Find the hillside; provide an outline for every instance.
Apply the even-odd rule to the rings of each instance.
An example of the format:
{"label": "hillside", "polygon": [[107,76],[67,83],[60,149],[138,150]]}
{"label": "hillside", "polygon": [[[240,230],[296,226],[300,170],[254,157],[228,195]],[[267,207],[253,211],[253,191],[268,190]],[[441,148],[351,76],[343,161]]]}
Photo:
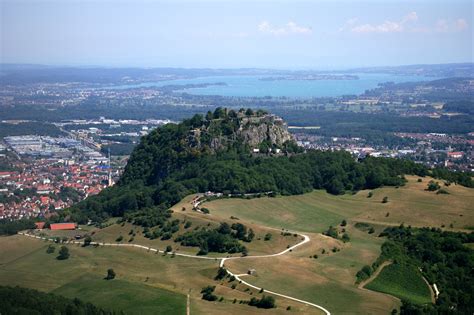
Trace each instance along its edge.
{"label": "hillside", "polygon": [[286,129],[286,124],[279,118],[261,111],[254,113],[251,109],[236,111],[218,108],[213,113],[209,112],[206,116],[197,115],[179,124],[169,124],[154,130],[147,136],[143,137],[133,152],[122,177],[118,184],[80,203],[64,213],[64,217],[70,214],[73,220],[84,223],[89,219],[95,222],[101,222],[111,216],[122,216],[126,213],[142,211],[142,216],[151,216],[157,219],[153,225],[165,222],[169,216],[168,209],[189,194],[208,191],[227,194],[266,193],[286,195],[302,194],[316,189],[324,189],[332,194],[341,194],[366,188],[372,189],[382,186],[398,186],[404,184],[403,174],[428,175],[428,170],[423,166],[405,160],[369,158],[356,162],[348,152],[325,152],[313,150],[304,152],[296,144]]}

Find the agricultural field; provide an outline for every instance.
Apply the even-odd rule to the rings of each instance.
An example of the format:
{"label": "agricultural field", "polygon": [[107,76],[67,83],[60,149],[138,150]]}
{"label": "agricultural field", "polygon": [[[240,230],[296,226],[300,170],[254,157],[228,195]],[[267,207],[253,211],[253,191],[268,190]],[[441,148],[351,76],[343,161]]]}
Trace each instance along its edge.
{"label": "agricultural field", "polygon": [[368,289],[393,295],[401,299],[405,299],[416,304],[426,304],[432,302],[431,293],[427,284],[423,279],[420,273],[412,267],[398,264],[391,264],[384,267],[378,275],[370,282],[365,287]]}
{"label": "agricultural field", "polygon": [[[256,291],[245,291],[244,288],[232,289],[227,286],[227,282],[214,281],[218,268],[218,260],[207,260],[151,253],[141,249],[122,247],[118,248],[114,247],[67,245],[71,255],[69,259],[60,261],[56,259],[60,245],[55,244],[56,250],[52,255],[45,252],[51,243],[18,235],[0,238],[0,285],[20,286],[63,295],[67,297],[76,297],[109,309],[123,309],[132,314],[170,314],[169,309],[173,310],[172,314],[186,314],[186,295],[190,294],[190,306],[191,314],[221,314],[225,312],[229,314],[287,314],[286,307],[290,306],[295,313],[314,314],[321,314],[319,310],[281,298],[276,298],[277,308],[266,311],[243,304],[233,303],[233,299],[242,300],[249,300]],[[223,301],[209,302],[201,299],[200,289],[208,285],[216,285],[216,295],[224,297]],[[115,280],[104,280],[108,268],[113,268],[117,275]]]}

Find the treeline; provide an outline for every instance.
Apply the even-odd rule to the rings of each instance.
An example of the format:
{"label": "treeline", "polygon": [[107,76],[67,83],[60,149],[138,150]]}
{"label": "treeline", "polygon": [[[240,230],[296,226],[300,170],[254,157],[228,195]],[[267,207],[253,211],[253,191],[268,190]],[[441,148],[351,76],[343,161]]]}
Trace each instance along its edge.
{"label": "treeline", "polygon": [[73,314],[96,315],[118,314],[117,313],[104,310],[90,303],[83,302],[77,298],[73,299],[68,299],[64,297],[48,293],[44,293],[36,290],[17,287],[12,287],[0,286],[0,314]]}
{"label": "treeline", "polygon": [[384,260],[391,260],[396,264],[407,264],[421,270],[422,274],[430,284],[436,284],[440,292],[435,304],[420,306],[403,301],[400,314],[474,314],[474,308],[474,263],[474,251],[465,245],[474,242],[474,233],[459,233],[444,231],[434,228],[426,228],[416,229],[402,225],[398,227],[391,227],[384,230],[380,235],[388,237],[388,241],[382,245],[382,254],[371,268],[375,270]]}
{"label": "treeline", "polygon": [[13,235],[20,231],[29,229],[33,229],[35,228],[35,224],[33,220],[29,219],[12,220],[6,219],[0,219],[0,236],[3,235]]}

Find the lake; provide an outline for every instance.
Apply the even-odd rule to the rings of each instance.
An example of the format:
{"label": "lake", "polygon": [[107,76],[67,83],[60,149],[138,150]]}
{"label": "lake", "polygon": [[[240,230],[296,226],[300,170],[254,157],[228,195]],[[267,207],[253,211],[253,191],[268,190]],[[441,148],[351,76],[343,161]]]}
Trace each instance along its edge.
{"label": "lake", "polygon": [[198,78],[148,82],[144,83],[111,87],[113,89],[120,89],[144,87],[195,84],[224,82],[228,85],[220,85],[198,88],[184,89],[183,91],[187,93],[199,95],[214,95],[227,96],[250,97],[263,97],[267,96],[280,97],[284,96],[295,98],[326,97],[332,97],[353,94],[362,94],[365,90],[376,88],[379,83],[387,82],[391,81],[396,83],[405,82],[413,82],[434,80],[438,78],[418,76],[405,76],[386,74],[363,74],[356,74],[360,80],[284,80],[268,81],[259,79],[267,76],[252,76],[246,75],[198,77]]}

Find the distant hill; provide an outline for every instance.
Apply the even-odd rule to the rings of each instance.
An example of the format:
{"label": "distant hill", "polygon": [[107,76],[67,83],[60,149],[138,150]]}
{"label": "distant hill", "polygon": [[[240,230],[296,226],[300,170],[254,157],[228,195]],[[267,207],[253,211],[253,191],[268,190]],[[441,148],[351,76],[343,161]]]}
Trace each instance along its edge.
{"label": "distant hill", "polygon": [[325,152],[313,150],[305,151],[297,145],[287,130],[286,123],[278,117],[262,111],[253,112],[251,109],[236,111],[218,108],[213,112],[208,112],[205,116],[197,115],[178,124],[169,124],[153,130],[149,135],[143,137],[132,153],[123,175],[117,185],[102,191],[99,195],[91,197],[60,214],[84,223],[89,219],[99,222],[111,216],[122,216],[126,213],[134,213],[150,221],[151,226],[164,223],[170,216],[168,209],[189,194],[210,191],[236,195],[251,193],[266,193],[286,195],[300,194],[317,189],[323,189],[333,194],[342,194],[348,191],[379,187],[383,185],[395,186],[404,184],[403,174],[428,175],[428,170],[423,166],[409,161],[396,159],[368,158],[357,162],[348,152]]}

